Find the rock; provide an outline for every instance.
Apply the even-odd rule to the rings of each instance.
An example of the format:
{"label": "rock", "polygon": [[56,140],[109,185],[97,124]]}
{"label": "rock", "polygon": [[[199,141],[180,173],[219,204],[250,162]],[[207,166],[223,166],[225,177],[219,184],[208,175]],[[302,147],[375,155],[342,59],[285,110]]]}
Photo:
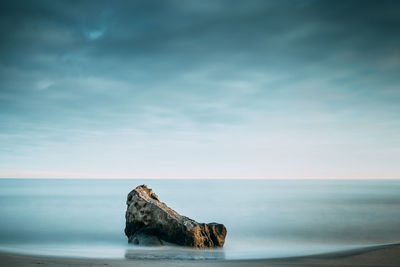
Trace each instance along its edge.
{"label": "rock", "polygon": [[136,245],[147,246],[161,246],[164,244],[163,243],[158,236],[152,235],[153,234],[147,232],[147,229],[144,228],[137,231],[132,235],[129,237],[128,242]]}
{"label": "rock", "polygon": [[137,187],[128,194],[127,201],[127,210],[125,215],[126,221],[125,233],[128,238],[128,242],[141,245],[162,245],[162,240],[184,246],[199,248],[206,248],[223,247],[227,231],[223,224],[213,223],[206,224],[197,222],[187,217],[181,215],[167,206],[165,203],[161,202],[156,194],[144,184]]}

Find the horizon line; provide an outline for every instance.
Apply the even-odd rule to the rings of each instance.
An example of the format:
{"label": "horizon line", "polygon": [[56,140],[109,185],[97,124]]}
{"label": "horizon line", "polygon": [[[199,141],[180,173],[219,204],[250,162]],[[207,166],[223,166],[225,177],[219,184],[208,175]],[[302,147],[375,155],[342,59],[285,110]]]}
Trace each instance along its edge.
{"label": "horizon line", "polygon": [[60,180],[108,180],[112,179],[119,180],[136,180],[140,179],[159,180],[221,180],[396,180],[400,179],[400,177],[338,177],[283,177],[246,177],[248,178],[240,177],[0,177],[0,179],[32,179],[43,180],[47,179]]}

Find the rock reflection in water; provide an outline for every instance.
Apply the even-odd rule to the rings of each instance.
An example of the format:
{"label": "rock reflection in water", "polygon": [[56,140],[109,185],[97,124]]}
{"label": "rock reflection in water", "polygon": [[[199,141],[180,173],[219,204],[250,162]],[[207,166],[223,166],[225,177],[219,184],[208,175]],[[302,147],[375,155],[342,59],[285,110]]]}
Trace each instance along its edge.
{"label": "rock reflection in water", "polygon": [[127,249],[125,253],[125,259],[151,259],[160,260],[164,259],[179,260],[225,260],[225,253],[223,249],[214,249],[210,250],[196,249],[183,248],[169,247],[150,247],[142,248],[136,247],[138,248]]}

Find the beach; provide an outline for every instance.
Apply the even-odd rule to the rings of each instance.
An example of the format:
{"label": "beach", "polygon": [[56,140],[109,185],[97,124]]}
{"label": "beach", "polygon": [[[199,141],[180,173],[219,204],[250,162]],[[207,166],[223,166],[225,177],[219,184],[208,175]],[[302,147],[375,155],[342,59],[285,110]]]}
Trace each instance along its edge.
{"label": "beach", "polygon": [[174,266],[225,266],[229,267],[242,266],[266,266],[275,267],[297,266],[301,267],[312,266],[336,266],[340,267],[349,266],[368,266],[391,267],[400,266],[400,244],[391,244],[360,249],[356,249],[345,251],[307,256],[269,259],[251,260],[135,260],[122,260],[100,259],[76,258],[35,256],[9,253],[0,253],[0,266],[18,266],[22,267],[29,266],[122,266],[161,266],[165,267]]}

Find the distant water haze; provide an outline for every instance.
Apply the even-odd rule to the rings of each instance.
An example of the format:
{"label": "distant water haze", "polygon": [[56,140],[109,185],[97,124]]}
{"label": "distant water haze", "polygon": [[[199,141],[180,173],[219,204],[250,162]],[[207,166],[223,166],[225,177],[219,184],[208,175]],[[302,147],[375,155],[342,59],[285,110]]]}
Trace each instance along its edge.
{"label": "distant water haze", "polygon": [[378,244],[398,242],[400,238],[400,181],[396,180],[200,180],[146,180],[142,179],[128,180],[103,179],[99,180],[25,179],[0,179],[0,250],[38,254],[95,257],[123,258],[127,250],[137,249],[128,244],[124,231],[125,224],[126,196],[137,185],[145,183],[157,193],[161,201],[182,214],[201,222],[217,222],[225,224],[228,231],[223,252],[224,257],[229,259],[242,258],[259,258],[302,255]]}

